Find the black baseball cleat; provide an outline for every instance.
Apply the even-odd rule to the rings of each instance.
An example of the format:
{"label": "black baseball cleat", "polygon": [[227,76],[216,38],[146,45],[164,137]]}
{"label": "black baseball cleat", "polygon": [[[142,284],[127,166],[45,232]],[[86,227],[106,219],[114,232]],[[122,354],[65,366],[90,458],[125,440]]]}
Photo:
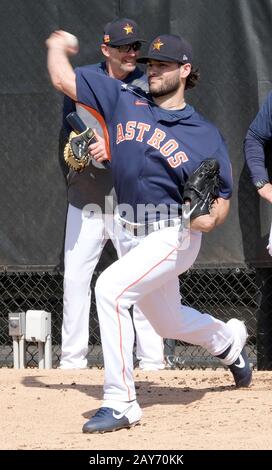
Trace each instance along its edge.
{"label": "black baseball cleat", "polygon": [[231,328],[233,335],[233,343],[219,356],[218,356],[222,363],[228,367],[232,373],[234,378],[235,384],[237,388],[246,387],[250,385],[252,378],[252,371],[248,356],[246,350],[245,346],[247,338],[247,331],[245,326],[243,322],[236,319],[232,319],[227,322],[227,325]]}
{"label": "black baseball cleat", "polygon": [[102,433],[115,431],[124,428],[129,428],[138,424],[142,416],[142,412],[137,402],[133,401],[123,412],[119,412],[111,408],[105,407],[99,408],[95,415],[87,422],[84,425],[82,429],[83,433]]}
{"label": "black baseball cleat", "polygon": [[232,365],[229,365],[229,368],[233,375],[235,382],[237,388],[244,387],[249,387],[250,384],[252,379],[252,370],[249,361],[247,353],[245,347],[244,347],[241,352],[239,356],[236,360]]}

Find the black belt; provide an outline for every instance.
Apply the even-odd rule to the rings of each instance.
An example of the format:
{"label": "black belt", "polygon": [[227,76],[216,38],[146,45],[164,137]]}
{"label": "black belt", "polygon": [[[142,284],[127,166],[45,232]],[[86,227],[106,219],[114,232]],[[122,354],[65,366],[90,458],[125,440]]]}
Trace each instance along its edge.
{"label": "black belt", "polygon": [[122,227],[129,232],[134,236],[146,236],[151,233],[155,231],[163,229],[163,228],[176,226],[181,224],[181,218],[177,217],[178,218],[171,219],[167,219],[163,220],[155,221],[151,223],[142,224],[132,223],[125,220],[121,218],[119,218],[119,222]]}

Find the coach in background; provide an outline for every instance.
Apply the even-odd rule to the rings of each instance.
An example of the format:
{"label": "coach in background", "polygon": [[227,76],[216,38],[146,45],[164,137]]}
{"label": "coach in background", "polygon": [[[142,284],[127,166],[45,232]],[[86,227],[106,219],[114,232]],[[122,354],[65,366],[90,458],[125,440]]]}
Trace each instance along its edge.
{"label": "coach in background", "polygon": [[[271,159],[272,139],[272,91],[267,96],[264,102],[248,129],[244,143],[244,154],[251,177],[253,183],[259,196],[272,204],[272,186],[269,176],[269,169],[272,163]],[[256,268],[257,277],[260,279],[260,283],[262,296],[257,316],[257,364],[259,370],[272,370],[272,316],[271,312],[272,308],[272,272],[271,268]],[[268,246],[270,255],[272,247]]]}
{"label": "coach in background", "polygon": [[263,105],[250,125],[244,142],[244,152],[246,161],[251,175],[252,181],[259,195],[272,204],[272,184],[270,183],[265,161],[265,148],[267,144],[272,141],[272,92],[270,92],[267,97]]}

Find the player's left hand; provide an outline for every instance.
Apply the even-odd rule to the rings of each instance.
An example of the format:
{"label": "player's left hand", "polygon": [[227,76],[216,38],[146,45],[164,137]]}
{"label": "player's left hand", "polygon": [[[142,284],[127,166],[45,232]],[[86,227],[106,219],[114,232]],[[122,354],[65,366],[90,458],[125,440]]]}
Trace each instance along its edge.
{"label": "player's left hand", "polygon": [[105,142],[104,138],[103,138],[99,135],[95,129],[93,129],[97,142],[93,143],[88,146],[89,153],[93,159],[97,161],[98,162],[102,162],[109,159],[107,154]]}
{"label": "player's left hand", "polygon": [[192,220],[191,219],[190,228],[193,230],[197,230],[203,232],[209,232],[219,225],[224,222],[228,214],[230,207],[230,200],[219,197],[213,203],[210,208],[210,214],[201,215]]}
{"label": "player's left hand", "polygon": [[207,233],[214,229],[216,225],[216,218],[214,217],[210,214],[206,214],[198,217],[192,220],[190,224],[190,229]]}

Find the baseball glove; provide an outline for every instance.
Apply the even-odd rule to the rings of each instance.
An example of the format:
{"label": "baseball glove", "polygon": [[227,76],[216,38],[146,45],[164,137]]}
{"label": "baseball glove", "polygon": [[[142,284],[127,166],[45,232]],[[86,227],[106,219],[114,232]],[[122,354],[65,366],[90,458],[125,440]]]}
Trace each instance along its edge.
{"label": "baseball glove", "polygon": [[75,171],[80,172],[84,170],[90,163],[91,157],[88,152],[88,146],[92,143],[96,142],[97,140],[93,131],[91,128],[87,128],[86,130],[80,133],[73,131],[70,134],[69,139],[64,149],[64,159],[67,164]]}
{"label": "baseball glove", "polygon": [[[192,220],[202,215],[210,214],[210,209],[213,203],[218,196],[219,192],[219,163],[214,159],[208,159],[203,161],[200,165],[190,176],[184,186],[183,201],[185,203],[185,210],[182,216],[186,219],[190,218]],[[186,208],[188,204],[188,211]]]}

